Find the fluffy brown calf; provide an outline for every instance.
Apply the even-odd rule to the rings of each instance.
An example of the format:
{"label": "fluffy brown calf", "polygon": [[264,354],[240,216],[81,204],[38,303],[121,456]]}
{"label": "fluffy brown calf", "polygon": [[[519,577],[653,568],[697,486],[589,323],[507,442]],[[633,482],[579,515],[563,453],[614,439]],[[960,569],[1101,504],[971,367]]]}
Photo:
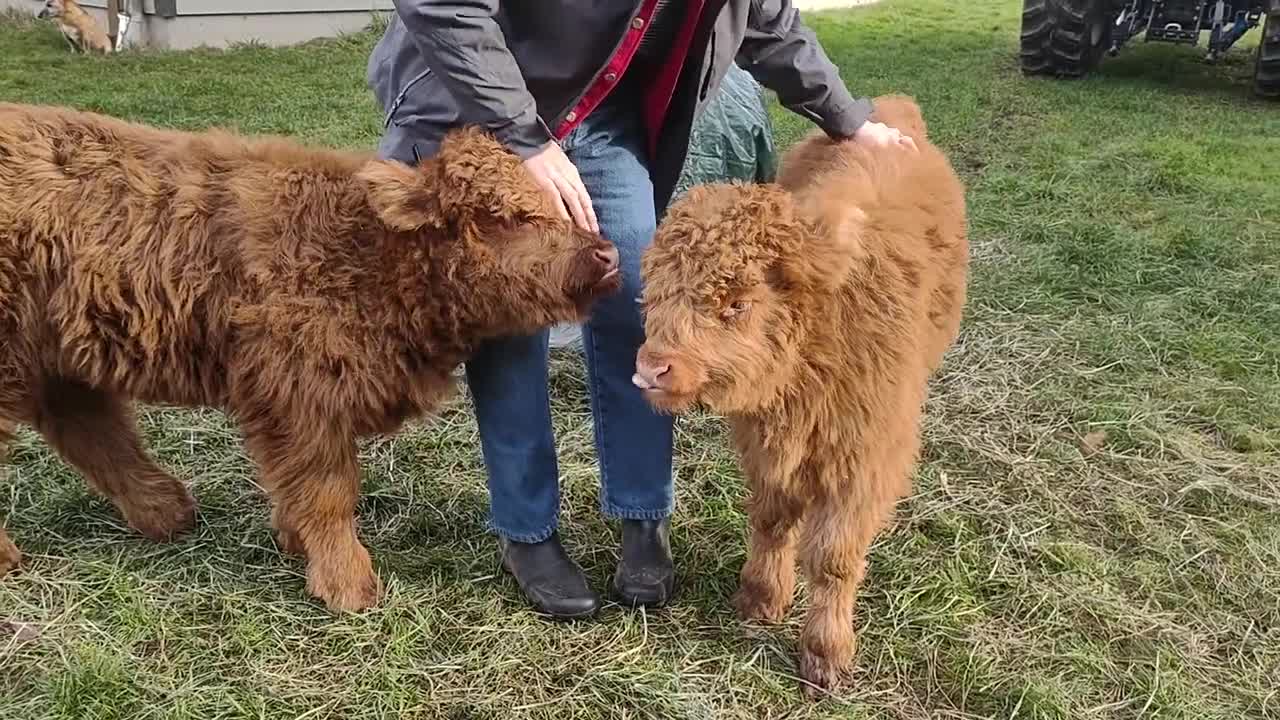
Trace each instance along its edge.
{"label": "fluffy brown calf", "polygon": [[[164,131],[71,110],[0,104],[0,436],[18,423],[30,424],[143,534],[166,539],[193,522],[193,502],[186,488],[146,456],[131,414],[129,401],[226,409],[237,419],[273,504],[273,522],[283,548],[307,558],[307,588],[334,609],[359,609],[375,603],[381,585],[357,536],[354,512],[358,496],[357,437],[395,431],[403,421],[433,409],[451,389],[451,371],[480,340],[582,319],[593,299],[619,285],[614,246],[555,217],[516,157],[476,130],[459,131],[447,139],[439,155],[416,168],[349,153],[305,148],[282,140]],[[17,561],[16,551],[0,530],[0,574]]]}
{"label": "fluffy brown calf", "polygon": [[698,402],[728,416],[750,487],[750,552],[734,603],[743,618],[778,622],[794,599],[796,551],[810,584],[812,605],[801,636],[801,673],[812,686],[831,688],[851,663],[855,640],[851,617],[869,543],[890,518],[896,501],[907,494],[919,444],[920,420],[929,377],[956,336],[965,298],[968,256],[963,188],[944,156],[927,141],[924,122],[914,101],[888,96],[877,101],[876,118],[901,129],[918,143],[919,153],[899,147],[869,149],[812,135],[782,158],[778,186],[710,186],[697,189],[673,206],[644,260],[647,341],[638,354],[636,382],[657,407],[677,413]]}

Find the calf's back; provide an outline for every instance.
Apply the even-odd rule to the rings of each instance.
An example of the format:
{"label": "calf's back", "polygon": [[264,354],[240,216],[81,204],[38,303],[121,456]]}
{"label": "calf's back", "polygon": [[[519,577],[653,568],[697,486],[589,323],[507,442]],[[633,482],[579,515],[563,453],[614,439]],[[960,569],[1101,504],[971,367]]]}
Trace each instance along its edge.
{"label": "calf's back", "polygon": [[374,225],[363,192],[352,177],[366,159],[360,155],[305,148],[284,140],[244,138],[221,132],[189,133],[159,129],[68,109],[0,104],[0,322],[7,337],[22,338],[28,356],[23,362],[44,365],[42,371],[64,373],[154,400],[186,404],[220,404],[225,395],[225,355],[233,345],[232,318],[237,308],[260,299],[267,284],[323,294],[321,284],[349,282],[343,273],[317,272],[320,267],[358,266],[353,235]]}

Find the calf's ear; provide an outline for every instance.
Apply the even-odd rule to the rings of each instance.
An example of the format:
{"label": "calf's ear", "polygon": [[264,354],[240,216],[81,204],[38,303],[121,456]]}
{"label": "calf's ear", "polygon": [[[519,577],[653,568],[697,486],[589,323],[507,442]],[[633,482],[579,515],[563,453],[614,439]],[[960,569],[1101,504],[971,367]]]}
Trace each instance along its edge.
{"label": "calf's ear", "polygon": [[898,129],[918,143],[928,140],[927,124],[919,107],[913,98],[905,95],[891,94],[874,98],[874,108],[871,119]]}
{"label": "calf's ear", "polygon": [[435,159],[439,167],[439,202],[443,212],[450,218],[476,218],[485,216],[507,222],[528,222],[549,219],[556,215],[546,196],[539,188],[518,157],[486,132],[472,126],[465,126],[447,133]]}
{"label": "calf's ear", "polygon": [[365,186],[369,203],[384,224],[393,230],[410,231],[421,228],[434,220],[436,212],[427,177],[423,171],[395,161],[372,160],[357,172],[356,176]]}
{"label": "calf's ear", "polygon": [[855,204],[835,193],[815,193],[823,197],[797,196],[776,184],[740,185],[732,210],[726,214],[726,220],[737,228],[739,239],[762,249],[772,258],[769,273],[770,281],[781,289],[802,292],[830,292],[844,283],[854,266],[863,256],[862,234],[865,230],[866,214]]}
{"label": "calf's ear", "polygon": [[834,291],[846,281],[856,264],[866,256],[862,238],[866,228],[867,216],[858,206],[835,194],[796,202],[796,223],[800,229],[800,241],[781,256],[781,274],[790,282],[826,292]]}

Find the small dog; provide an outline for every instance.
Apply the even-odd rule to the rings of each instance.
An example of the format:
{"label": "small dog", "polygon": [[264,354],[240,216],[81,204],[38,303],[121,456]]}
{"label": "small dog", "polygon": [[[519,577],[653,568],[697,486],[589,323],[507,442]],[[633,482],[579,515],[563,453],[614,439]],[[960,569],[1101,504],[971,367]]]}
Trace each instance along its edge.
{"label": "small dog", "polygon": [[41,19],[51,18],[55,20],[61,32],[74,52],[96,52],[106,54],[111,52],[112,44],[108,37],[87,12],[82,9],[75,0],[47,0],[37,17]]}

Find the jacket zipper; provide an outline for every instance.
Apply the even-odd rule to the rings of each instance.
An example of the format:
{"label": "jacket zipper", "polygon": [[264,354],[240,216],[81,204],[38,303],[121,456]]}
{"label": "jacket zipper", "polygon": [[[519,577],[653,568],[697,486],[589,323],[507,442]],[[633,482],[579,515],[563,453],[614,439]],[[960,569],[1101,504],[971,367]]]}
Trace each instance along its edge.
{"label": "jacket zipper", "polygon": [[710,56],[699,94],[699,101],[704,101],[706,100],[711,80],[715,73],[716,53],[716,32],[713,26],[707,47],[705,51],[710,50]]}
{"label": "jacket zipper", "polygon": [[431,74],[431,70],[427,68],[413,78],[404,86],[395,99],[387,113],[384,119],[384,129],[390,126],[395,114],[406,98],[408,93],[413,86]]}
{"label": "jacket zipper", "polygon": [[727,4],[729,0],[709,0],[703,11],[708,14],[710,25],[710,34],[707,45],[703,48],[703,52],[711,51],[708,63],[707,72],[703,80],[700,94],[699,103],[705,101],[710,88],[711,79],[714,75],[716,63],[716,45],[717,35],[716,24],[721,13]]}

